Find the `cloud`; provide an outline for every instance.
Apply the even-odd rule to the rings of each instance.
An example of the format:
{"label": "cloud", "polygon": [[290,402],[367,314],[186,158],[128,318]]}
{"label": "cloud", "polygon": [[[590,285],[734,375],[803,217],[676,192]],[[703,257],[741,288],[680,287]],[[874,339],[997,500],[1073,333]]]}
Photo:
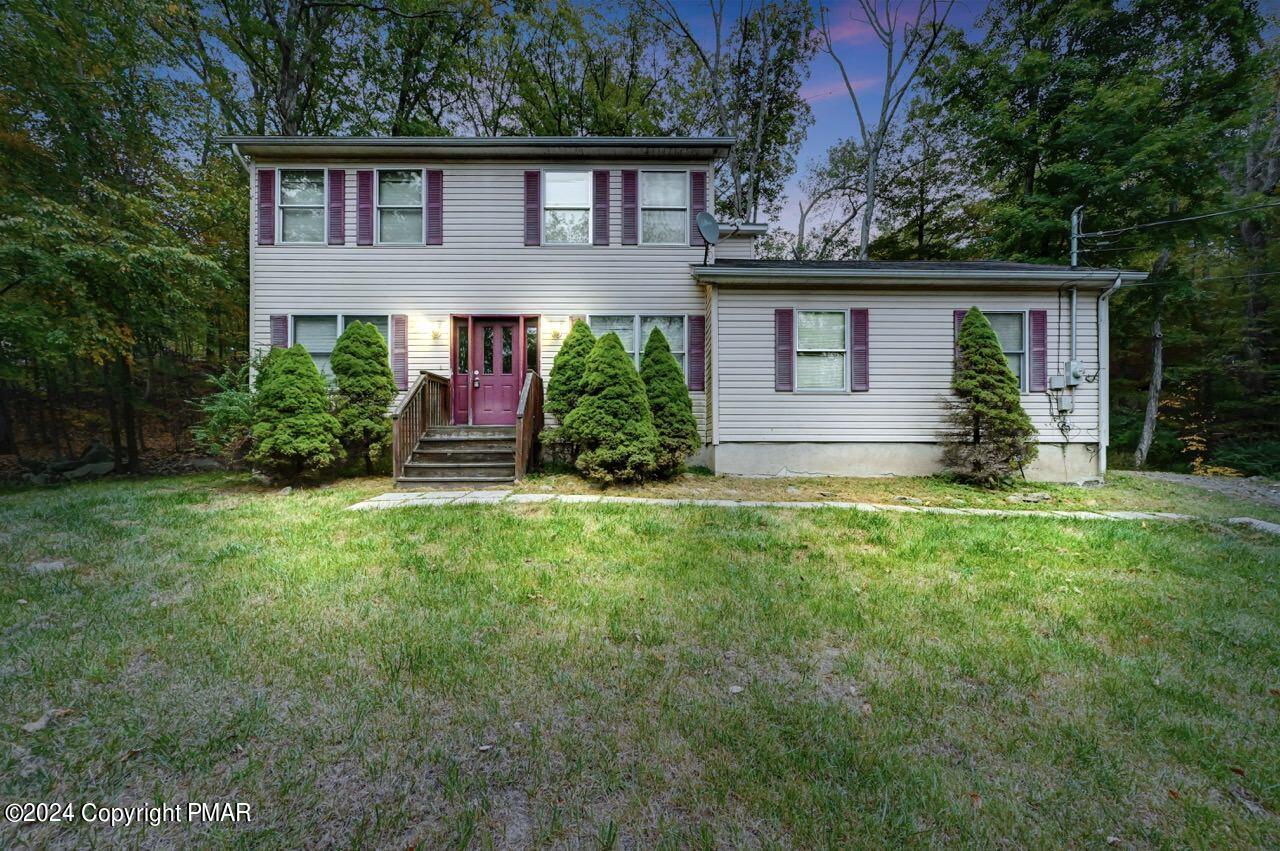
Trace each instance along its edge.
{"label": "cloud", "polygon": [[[838,97],[842,98],[847,96],[847,90],[842,79],[837,78],[823,81],[811,81],[800,89],[799,96],[810,104],[821,102]],[[870,77],[850,80],[855,91],[859,92],[877,85],[881,82],[880,78]]]}

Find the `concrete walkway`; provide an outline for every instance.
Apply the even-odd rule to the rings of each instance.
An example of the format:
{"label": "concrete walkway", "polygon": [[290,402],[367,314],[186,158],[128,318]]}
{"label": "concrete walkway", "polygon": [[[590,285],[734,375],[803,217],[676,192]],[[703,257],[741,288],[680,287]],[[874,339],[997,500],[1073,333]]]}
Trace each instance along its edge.
{"label": "concrete walkway", "polygon": [[535,493],[514,493],[509,490],[395,491],[382,494],[352,506],[347,510],[367,510],[422,506],[490,504],[579,503],[681,505],[735,508],[830,508],[869,512],[884,512],[1017,517],[1042,517],[1099,520],[1187,521],[1197,519],[1193,516],[1165,512],[1013,510],[903,505],[829,501],[743,501],[712,499],[676,499],[579,494]]}

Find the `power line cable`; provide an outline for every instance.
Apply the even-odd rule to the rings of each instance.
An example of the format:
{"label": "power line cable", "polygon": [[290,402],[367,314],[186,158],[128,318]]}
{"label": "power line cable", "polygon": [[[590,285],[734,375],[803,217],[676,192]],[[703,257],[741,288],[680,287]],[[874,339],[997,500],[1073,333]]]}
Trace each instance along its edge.
{"label": "power line cable", "polygon": [[1119,235],[1130,231],[1186,222],[1256,210],[1280,207],[1280,201],[1268,203],[1173,219],[1162,220],[1138,224],[1121,228],[1077,234],[1078,238],[1092,238]]}

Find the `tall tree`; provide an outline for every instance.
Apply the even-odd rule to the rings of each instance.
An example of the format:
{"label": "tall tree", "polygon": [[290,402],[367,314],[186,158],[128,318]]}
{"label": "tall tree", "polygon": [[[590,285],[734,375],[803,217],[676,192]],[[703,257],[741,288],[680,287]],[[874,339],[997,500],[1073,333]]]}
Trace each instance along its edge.
{"label": "tall tree", "polygon": [[924,96],[913,102],[900,129],[890,137],[885,154],[884,178],[878,200],[880,211],[879,233],[872,242],[877,258],[889,260],[944,260],[962,253],[969,237],[970,209],[978,194],[963,165],[964,141],[936,103]]}
{"label": "tall tree", "polygon": [[864,153],[863,202],[859,259],[867,260],[880,185],[881,160],[899,109],[914,85],[921,68],[929,62],[945,28],[954,0],[918,0],[918,5],[904,18],[904,2],[885,0],[882,9],[875,0],[857,0],[863,16],[861,22],[867,24],[880,42],[885,54],[885,72],[878,111],[866,110],[842,56],[842,50],[833,34],[829,9],[822,7],[820,28],[824,50],[837,66],[853,108],[858,136]]}
{"label": "tall tree", "polygon": [[686,84],[672,93],[677,115],[675,130],[690,133],[703,132],[735,138],[736,144],[717,174],[719,212],[737,221],[755,220],[763,211],[772,209],[781,197],[786,180],[794,170],[797,151],[812,120],[811,109],[799,93],[816,50],[811,5],[803,0],[748,0],[739,5],[736,17],[726,15],[726,0],[707,0],[710,29],[695,26],[676,0],[657,0],[642,4],[668,37],[667,57],[670,64],[685,70]]}
{"label": "tall tree", "polygon": [[[1083,204],[1089,222],[1123,226],[1221,208],[1230,202],[1218,172],[1226,152],[1237,142],[1243,110],[1256,81],[1254,55],[1262,21],[1252,0],[1141,0],[1129,4],[1108,0],[1001,0],[990,5],[979,22],[981,36],[971,41],[954,32],[924,80],[971,142],[964,153],[977,182],[989,194],[979,205],[974,250],[987,256],[1061,263],[1067,255],[1070,211]],[[1147,437],[1134,461],[1144,463],[1160,406],[1162,348],[1169,329],[1162,312],[1174,301],[1172,289],[1158,295],[1148,289],[1135,297],[1118,300],[1114,326],[1124,340],[1152,339],[1152,369],[1146,383]],[[1133,229],[1106,245],[1086,242],[1085,262],[1148,264],[1164,256],[1150,283],[1175,287],[1185,280],[1178,244],[1203,231],[1198,228]],[[1133,308],[1142,304],[1149,312],[1142,319]]]}

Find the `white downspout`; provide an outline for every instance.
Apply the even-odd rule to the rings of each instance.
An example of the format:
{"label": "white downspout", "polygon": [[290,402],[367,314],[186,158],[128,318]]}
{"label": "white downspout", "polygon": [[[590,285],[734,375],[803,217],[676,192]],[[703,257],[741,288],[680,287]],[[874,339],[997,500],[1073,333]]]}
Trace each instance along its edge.
{"label": "white downspout", "polygon": [[[1099,398],[1098,454],[1099,462],[1099,477],[1105,480],[1107,469],[1107,454],[1109,437],[1109,298],[1123,285],[1123,275],[1117,275],[1115,282],[1099,295],[1097,309],[1097,331]],[[1073,334],[1072,346],[1074,351],[1075,342]],[[1073,311],[1073,330],[1074,328],[1074,309]]]}

